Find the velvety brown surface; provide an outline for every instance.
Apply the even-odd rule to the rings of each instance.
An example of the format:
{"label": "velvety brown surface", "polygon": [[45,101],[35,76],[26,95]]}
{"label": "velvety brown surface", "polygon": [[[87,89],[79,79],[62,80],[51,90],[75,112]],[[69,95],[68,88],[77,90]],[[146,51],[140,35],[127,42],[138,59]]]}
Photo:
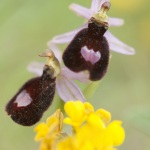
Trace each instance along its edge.
{"label": "velvety brown surface", "polygon": [[[89,27],[82,30],[78,33],[77,34],[68,46],[65,51],[63,55],[63,60],[66,66],[71,70],[75,72],[79,72],[84,70],[88,70],[90,73],[90,79],[94,81],[99,80],[105,75],[109,62],[109,48],[108,43],[106,39],[103,35],[106,31],[104,27],[103,26],[99,26],[94,22],[90,22],[88,26]],[[84,47],[85,45],[88,49],[92,49],[96,52],[99,51],[101,55],[101,56],[100,60],[93,65],[91,62],[85,60],[81,54],[81,48]]]}
{"label": "velvety brown surface", "polygon": [[[43,74],[41,77],[34,78],[26,82],[21,88],[18,92],[10,101],[7,105],[6,108],[7,113],[8,113],[15,122],[24,126],[29,126],[34,124],[39,121],[43,114],[50,105],[53,99],[55,91],[55,78],[53,79],[51,79],[51,77],[48,73],[47,75],[48,68]],[[24,90],[26,90],[26,91],[32,99],[32,102],[28,105],[26,106],[22,106],[18,107],[16,102],[14,102],[19,94]]]}

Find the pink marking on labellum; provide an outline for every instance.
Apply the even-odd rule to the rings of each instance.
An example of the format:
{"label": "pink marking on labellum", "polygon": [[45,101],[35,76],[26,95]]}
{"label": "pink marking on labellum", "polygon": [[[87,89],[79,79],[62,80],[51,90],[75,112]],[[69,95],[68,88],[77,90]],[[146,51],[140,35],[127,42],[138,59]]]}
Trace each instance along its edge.
{"label": "pink marking on labellum", "polygon": [[101,56],[100,52],[98,51],[96,52],[92,50],[94,49],[90,49],[90,50],[86,47],[88,46],[85,46],[81,48],[81,53],[84,59],[87,61],[91,62],[93,65],[100,60]]}
{"label": "pink marking on labellum", "polygon": [[17,97],[15,101],[13,102],[18,104],[16,105],[19,107],[20,107],[29,105],[32,101],[32,99],[29,94],[29,92],[28,94],[26,90],[23,90]]}

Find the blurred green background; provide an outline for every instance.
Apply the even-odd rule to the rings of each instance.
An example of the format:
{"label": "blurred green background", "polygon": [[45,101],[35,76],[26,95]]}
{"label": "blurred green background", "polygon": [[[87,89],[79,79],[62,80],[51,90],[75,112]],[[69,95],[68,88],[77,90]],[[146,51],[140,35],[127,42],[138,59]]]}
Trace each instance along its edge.
{"label": "blurred green background", "polygon": [[[51,0],[0,0],[0,79],[0,98],[1,102],[0,107],[0,150],[37,150],[39,145],[33,141],[35,134],[33,131],[34,126],[32,127],[23,127],[16,124],[9,118],[4,110],[5,105],[8,101],[16,92],[21,85],[27,80],[33,76],[33,74],[29,73],[26,68],[31,61],[45,61],[37,56],[42,52],[47,46],[47,42],[54,36],[69,31],[78,27],[85,21],[82,18],[78,17],[68,9],[69,4],[74,2],[85,6],[90,7],[91,0],[65,0],[61,1]],[[137,54],[133,56],[127,56],[112,52],[112,57],[107,75],[106,76],[101,83],[91,101],[95,106],[97,108],[101,107],[107,109],[112,113],[113,119],[119,119],[123,120],[123,125],[126,131],[126,139],[123,145],[118,149],[123,150],[150,150],[150,87],[149,89],[150,82],[150,44],[149,40],[150,30],[150,8],[149,10],[150,1],[134,0],[118,1],[120,0],[111,0],[112,6],[109,12],[110,16],[123,18],[125,21],[125,26],[110,28],[113,34],[129,45],[135,48]],[[49,116],[56,107],[57,100],[54,101],[52,107],[46,112],[42,120]]]}

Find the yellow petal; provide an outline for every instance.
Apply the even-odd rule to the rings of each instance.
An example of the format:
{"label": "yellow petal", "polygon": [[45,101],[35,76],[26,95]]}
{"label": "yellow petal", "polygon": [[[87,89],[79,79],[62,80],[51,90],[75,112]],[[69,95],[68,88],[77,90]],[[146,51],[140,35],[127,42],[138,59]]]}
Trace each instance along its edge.
{"label": "yellow petal", "polygon": [[77,122],[81,122],[83,119],[85,115],[85,109],[84,104],[80,101],[70,101],[66,102],[66,103],[64,107],[65,111],[67,114],[71,119],[73,121]]}
{"label": "yellow petal", "polygon": [[122,122],[120,121],[114,121],[110,123],[107,129],[108,134],[112,137],[113,143],[114,146],[118,146],[122,144],[124,142],[125,136],[125,132],[122,126],[121,127]]}
{"label": "yellow petal", "polygon": [[92,144],[91,142],[85,140],[84,143],[80,144],[82,145],[78,147],[80,147],[79,150],[95,150],[95,149]]}
{"label": "yellow petal", "polygon": [[40,150],[50,150],[47,144],[48,143],[42,142],[40,146]]}
{"label": "yellow petal", "polygon": [[86,102],[84,103],[86,114],[89,114],[94,112],[94,108],[90,103]]}
{"label": "yellow petal", "polygon": [[98,109],[96,112],[97,115],[107,124],[110,122],[111,118],[111,113],[110,112],[105,110],[106,109]]}
{"label": "yellow petal", "polygon": [[67,124],[71,125],[72,124],[72,120],[68,117],[64,118],[64,123]]}
{"label": "yellow petal", "polygon": [[57,128],[57,132],[60,132],[62,130],[63,118],[64,118],[62,113],[60,109],[57,109],[46,121],[46,123],[48,126],[49,127],[53,125],[55,122],[56,124],[56,120],[58,123]]}
{"label": "yellow petal", "polygon": [[47,126],[44,122],[40,123],[34,128],[35,133],[36,132],[37,132],[44,128],[48,127]]}
{"label": "yellow petal", "polygon": [[96,128],[100,129],[104,129],[105,127],[105,125],[101,118],[97,115],[93,113],[92,115],[91,113],[87,121],[90,125]]}
{"label": "yellow petal", "polygon": [[45,137],[48,132],[48,128],[46,124],[45,123],[41,123],[35,127],[34,131],[37,132],[36,136],[35,137],[35,141],[38,141]]}
{"label": "yellow petal", "polygon": [[69,137],[69,136],[63,139],[64,140],[59,141],[58,145],[57,150],[77,150],[76,143],[75,144],[75,139],[73,137]]}

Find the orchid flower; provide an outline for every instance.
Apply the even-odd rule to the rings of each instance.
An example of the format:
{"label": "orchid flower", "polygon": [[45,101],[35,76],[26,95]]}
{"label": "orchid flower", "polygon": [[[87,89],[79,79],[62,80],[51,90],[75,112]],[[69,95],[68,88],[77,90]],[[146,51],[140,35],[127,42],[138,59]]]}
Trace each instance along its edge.
{"label": "orchid flower", "polygon": [[[109,2],[109,0],[92,0],[91,7],[89,8],[84,7],[74,3],[69,6],[69,8],[79,16],[80,16],[88,20],[96,13],[100,10],[103,3],[105,2]],[[127,55],[131,55],[135,54],[134,48],[131,47],[127,45],[121,41],[113,35],[108,31],[105,33],[105,37],[107,38],[109,44],[110,50]],[[48,43],[49,48],[51,48],[51,45],[54,44],[60,44],[69,43],[80,30],[87,27],[88,25],[88,23],[86,23],[80,27],[79,28],[74,30],[70,32],[69,32],[56,36],[51,40]],[[109,25],[112,26],[120,26],[124,24],[124,20],[119,18],[109,18]]]}
{"label": "orchid flower", "polygon": [[[56,89],[61,99],[65,101],[72,100],[81,99],[79,100],[85,101],[85,99],[82,93],[78,87],[74,82],[74,80],[78,80],[82,82],[86,82],[89,81],[89,74],[87,71],[76,73],[72,71],[65,67],[61,66],[61,74],[57,77],[56,82]],[[53,50],[56,56],[60,63],[61,65],[62,59],[62,55],[61,51],[57,45],[71,42],[75,35],[81,30],[88,27],[88,23],[86,23],[79,28],[73,31],[60,35],[56,36],[50,41],[48,43],[49,48]],[[102,4],[105,2],[110,2],[107,0],[92,0],[91,8],[86,8],[77,4],[72,4],[70,5],[70,9],[72,10],[80,16],[87,19],[88,20],[101,9]],[[135,53],[133,48],[130,47],[125,44],[119,40],[108,31],[106,31],[105,36],[107,39],[111,50],[124,54],[131,55]],[[83,57],[88,60],[93,64],[97,62],[101,57],[101,53],[96,53],[94,54],[92,50],[91,53],[87,55],[88,49],[84,46],[81,52],[81,53]],[[29,65],[28,70],[38,75],[42,75],[42,69],[44,65],[43,63],[42,63],[33,62]],[[109,26],[119,26],[123,25],[124,21],[122,19],[116,18],[109,18]]]}
{"label": "orchid flower", "polygon": [[[88,80],[88,74],[82,73],[75,73],[66,68],[61,66],[61,73],[57,76],[56,81],[56,90],[61,99],[65,102],[71,100],[77,100],[79,99],[84,102],[86,101],[82,93],[79,88],[74,81],[76,79],[81,81],[82,79],[82,82],[87,82]],[[31,62],[33,63],[29,64],[28,69],[30,72],[34,73],[39,76],[41,76],[43,71],[44,63],[36,62]],[[54,52],[53,50],[55,56],[61,64],[61,53],[55,44],[51,46],[54,48]]]}

